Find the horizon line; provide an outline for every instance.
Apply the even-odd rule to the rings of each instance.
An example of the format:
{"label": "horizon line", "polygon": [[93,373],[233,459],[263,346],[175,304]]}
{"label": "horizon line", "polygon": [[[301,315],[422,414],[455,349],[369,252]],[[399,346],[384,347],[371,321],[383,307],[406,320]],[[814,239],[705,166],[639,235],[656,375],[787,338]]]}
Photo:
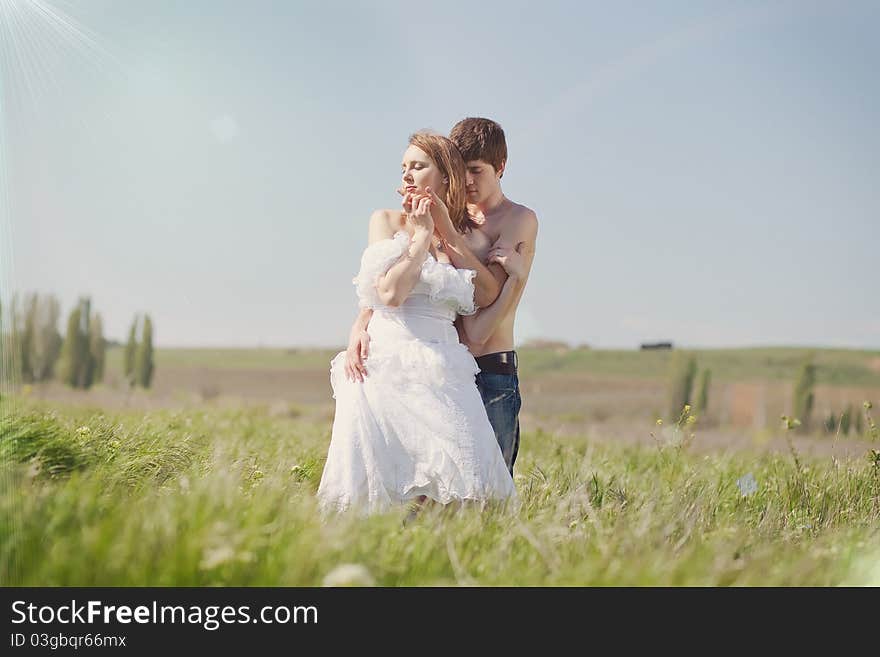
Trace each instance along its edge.
{"label": "horizon line", "polygon": [[[880,346],[859,346],[799,344],[761,343],[734,345],[690,346],[685,344],[677,345],[673,342],[671,349],[646,349],[650,351],[690,351],[768,349],[802,349],[880,352]],[[289,349],[323,351],[338,349],[345,350],[345,345],[288,344],[284,345],[270,344],[240,345],[188,345],[184,344],[164,345],[155,344],[153,349],[180,350],[188,349],[199,350],[282,350]],[[593,346],[587,343],[573,344],[562,340],[540,339],[541,342],[551,343],[546,345],[523,344],[515,345],[514,349],[543,349],[563,347],[572,350],[586,349],[592,351],[642,351],[641,344],[633,346]],[[107,342],[113,342],[113,346],[124,346],[126,342],[107,338]]]}

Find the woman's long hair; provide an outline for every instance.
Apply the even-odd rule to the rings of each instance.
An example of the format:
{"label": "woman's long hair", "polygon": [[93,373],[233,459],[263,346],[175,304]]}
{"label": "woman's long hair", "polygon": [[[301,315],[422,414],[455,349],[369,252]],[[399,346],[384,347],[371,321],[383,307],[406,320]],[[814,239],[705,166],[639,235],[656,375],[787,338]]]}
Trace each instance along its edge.
{"label": "woman's long hair", "polygon": [[444,199],[451,221],[459,233],[465,233],[470,231],[474,225],[468,214],[466,204],[466,165],[458,149],[451,140],[441,135],[425,132],[418,132],[410,136],[409,144],[415,146],[425,152],[433,161],[448,180],[447,191]]}

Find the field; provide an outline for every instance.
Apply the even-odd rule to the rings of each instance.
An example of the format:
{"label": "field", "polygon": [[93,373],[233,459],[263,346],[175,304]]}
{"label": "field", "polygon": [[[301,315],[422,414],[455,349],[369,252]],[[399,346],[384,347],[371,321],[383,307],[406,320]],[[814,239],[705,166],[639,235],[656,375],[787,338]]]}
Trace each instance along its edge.
{"label": "field", "polygon": [[[330,350],[158,350],[153,389],[131,391],[121,384],[121,352],[109,351],[106,382],[88,391],[71,391],[57,384],[5,387],[0,443],[3,472],[0,583],[7,585],[246,585],[291,586],[339,583],[393,585],[801,585],[880,584],[880,440],[871,438],[866,414],[861,435],[827,432],[818,421],[809,433],[784,430],[778,416],[791,413],[791,385],[807,350],[779,348],[693,352],[700,366],[712,369],[709,405],[694,424],[677,425],[666,413],[669,353],[548,349],[522,350],[523,438],[515,479],[520,496],[519,509],[427,509],[412,522],[404,523],[405,510],[367,519],[343,517],[321,522],[313,501],[327,448],[333,412],[327,373]],[[816,417],[867,401],[880,402],[880,352],[817,350]]]}

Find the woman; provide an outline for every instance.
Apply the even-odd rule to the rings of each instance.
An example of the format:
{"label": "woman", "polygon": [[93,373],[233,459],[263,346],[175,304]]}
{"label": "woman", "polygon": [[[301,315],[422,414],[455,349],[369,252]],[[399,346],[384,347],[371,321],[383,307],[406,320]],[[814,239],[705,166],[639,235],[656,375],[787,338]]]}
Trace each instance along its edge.
{"label": "woman", "polygon": [[331,363],[331,381],[337,405],[328,457],[318,491],[319,503],[324,511],[354,509],[364,513],[381,512],[408,501],[429,498],[442,504],[515,497],[515,489],[473,378],[479,369],[465,346],[461,344],[453,322],[457,314],[474,314],[474,270],[455,270],[442,250],[442,241],[435,233],[432,213],[463,231],[468,225],[464,191],[465,165],[454,144],[443,136],[418,133],[412,136],[403,160],[404,213],[376,212],[370,220],[369,245],[362,255],[360,271],[354,280],[360,306],[374,309],[370,324],[369,375],[361,383],[345,376],[345,351],[337,355]]}

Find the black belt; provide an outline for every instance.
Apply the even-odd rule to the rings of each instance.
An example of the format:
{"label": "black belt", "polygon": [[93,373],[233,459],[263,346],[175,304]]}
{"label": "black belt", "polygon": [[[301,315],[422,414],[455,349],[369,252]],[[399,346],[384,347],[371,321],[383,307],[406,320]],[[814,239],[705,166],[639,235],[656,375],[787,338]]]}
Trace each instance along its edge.
{"label": "black belt", "polygon": [[482,373],[503,374],[517,374],[518,359],[515,351],[506,351],[488,354],[474,358]]}

